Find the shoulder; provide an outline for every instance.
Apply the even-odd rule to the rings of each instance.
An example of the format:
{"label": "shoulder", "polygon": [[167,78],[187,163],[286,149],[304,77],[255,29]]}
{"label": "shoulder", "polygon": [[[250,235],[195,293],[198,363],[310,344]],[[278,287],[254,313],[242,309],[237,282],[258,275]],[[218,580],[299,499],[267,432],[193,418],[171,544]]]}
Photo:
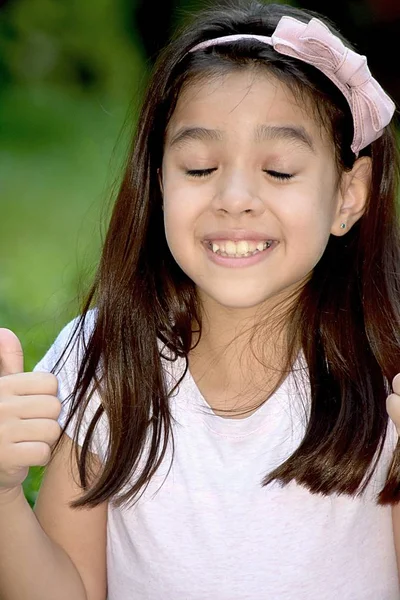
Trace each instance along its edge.
{"label": "shoulder", "polygon": [[[97,314],[97,309],[91,309],[85,316],[79,315],[64,326],[50,347],[42,358],[33,369],[35,371],[51,371],[63,368],[71,369],[75,370],[80,362],[95,325]],[[58,365],[62,356],[64,365]]]}
{"label": "shoulder", "polygon": [[71,393],[75,385],[79,369],[86,347],[94,328],[97,314],[97,309],[92,309],[86,314],[84,318],[80,315],[68,323],[60,332],[48,350],[34,368],[33,371],[48,372],[54,373],[57,377],[59,385],[59,396],[61,400],[65,400]]}
{"label": "shoulder", "polygon": [[[74,403],[74,392],[77,381],[79,368],[87,345],[95,326],[97,314],[97,309],[91,309],[84,318],[80,315],[68,323],[60,332],[57,337],[44,356],[35,367],[33,371],[52,372],[57,376],[58,384],[58,397],[63,405],[58,420],[61,426],[64,425]],[[104,412],[96,427],[90,447],[91,452],[98,454],[102,460],[104,460],[109,432],[107,419]],[[101,403],[100,395],[96,392],[90,395],[89,403],[85,407],[83,422],[78,431],[78,443],[82,447],[90,422]],[[66,428],[66,432],[71,438],[74,436],[77,419],[77,413]]]}

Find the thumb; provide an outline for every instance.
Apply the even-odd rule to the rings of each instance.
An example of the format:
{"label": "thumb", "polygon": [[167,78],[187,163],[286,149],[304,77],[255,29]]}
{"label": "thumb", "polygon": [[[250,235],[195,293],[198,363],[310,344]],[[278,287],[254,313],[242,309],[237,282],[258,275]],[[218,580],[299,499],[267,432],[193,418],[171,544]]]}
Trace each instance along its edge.
{"label": "thumb", "polygon": [[20,342],[18,338],[11,330],[4,328],[0,328],[0,377],[7,375],[22,373],[24,370],[23,350]]}

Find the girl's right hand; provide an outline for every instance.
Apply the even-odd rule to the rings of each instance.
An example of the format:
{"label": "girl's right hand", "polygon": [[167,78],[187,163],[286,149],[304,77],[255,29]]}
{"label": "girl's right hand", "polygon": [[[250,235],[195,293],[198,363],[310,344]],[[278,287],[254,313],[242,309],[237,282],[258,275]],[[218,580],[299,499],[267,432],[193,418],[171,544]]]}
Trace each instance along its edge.
{"label": "girl's right hand", "polygon": [[61,429],[57,421],[61,408],[61,403],[57,397],[58,382],[56,376],[50,373],[24,373],[22,347],[16,335],[8,329],[0,328],[0,494],[7,493],[15,488],[19,488],[28,475],[30,466],[44,466],[49,462],[51,455],[51,448],[58,439]]}
{"label": "girl's right hand", "polygon": [[388,396],[386,402],[386,407],[390,418],[396,427],[398,433],[400,436],[400,372],[393,378],[392,385],[393,393]]}

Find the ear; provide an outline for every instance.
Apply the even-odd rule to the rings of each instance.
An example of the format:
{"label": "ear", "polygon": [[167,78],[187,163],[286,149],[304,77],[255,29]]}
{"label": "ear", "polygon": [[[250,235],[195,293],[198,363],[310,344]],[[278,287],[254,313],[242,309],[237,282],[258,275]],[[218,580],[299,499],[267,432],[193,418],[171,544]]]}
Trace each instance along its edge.
{"label": "ear", "polygon": [[[356,160],[351,170],[342,174],[338,192],[338,200],[337,209],[331,229],[332,234],[338,236],[344,235],[351,227],[355,223],[361,218],[365,211],[371,185],[372,165],[371,157],[362,157]],[[343,222],[347,225],[344,229],[340,227]]]}

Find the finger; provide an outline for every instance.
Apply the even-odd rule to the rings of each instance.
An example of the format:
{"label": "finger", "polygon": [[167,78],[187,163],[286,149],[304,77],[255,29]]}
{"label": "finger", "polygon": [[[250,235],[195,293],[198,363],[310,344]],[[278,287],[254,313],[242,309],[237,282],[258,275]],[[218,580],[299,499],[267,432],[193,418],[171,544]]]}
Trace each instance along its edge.
{"label": "finger", "polygon": [[22,442],[13,444],[13,462],[19,466],[17,467],[23,467],[44,466],[49,462],[51,455],[51,450],[49,445],[42,441],[37,441],[33,442]]}
{"label": "finger", "polygon": [[32,442],[45,442],[51,447],[55,444],[59,437],[62,429],[56,420],[44,418],[38,419],[26,419],[13,422],[9,427],[8,438],[11,443]]}
{"label": "finger", "polygon": [[387,411],[391,420],[392,420],[396,427],[399,434],[400,432],[400,397],[396,394],[390,394],[386,400],[386,405]]}
{"label": "finger", "polygon": [[20,373],[16,375],[6,375],[0,378],[0,397],[7,396],[49,395],[56,396],[58,391],[58,382],[57,378],[54,374],[47,372],[30,372]]}
{"label": "finger", "polygon": [[62,407],[62,403],[57,397],[48,395],[36,395],[32,396],[26,395],[24,396],[15,396],[11,399],[7,399],[1,403],[3,411],[8,407],[8,412],[13,414],[17,418],[25,420],[38,419],[43,418],[57,420],[61,412]]}
{"label": "finger", "polygon": [[392,386],[394,393],[400,395],[400,373],[398,373],[394,378],[392,384]]}
{"label": "finger", "polygon": [[4,328],[0,328],[0,377],[7,375],[20,373],[24,372],[23,350],[20,342],[18,338],[11,330]]}

